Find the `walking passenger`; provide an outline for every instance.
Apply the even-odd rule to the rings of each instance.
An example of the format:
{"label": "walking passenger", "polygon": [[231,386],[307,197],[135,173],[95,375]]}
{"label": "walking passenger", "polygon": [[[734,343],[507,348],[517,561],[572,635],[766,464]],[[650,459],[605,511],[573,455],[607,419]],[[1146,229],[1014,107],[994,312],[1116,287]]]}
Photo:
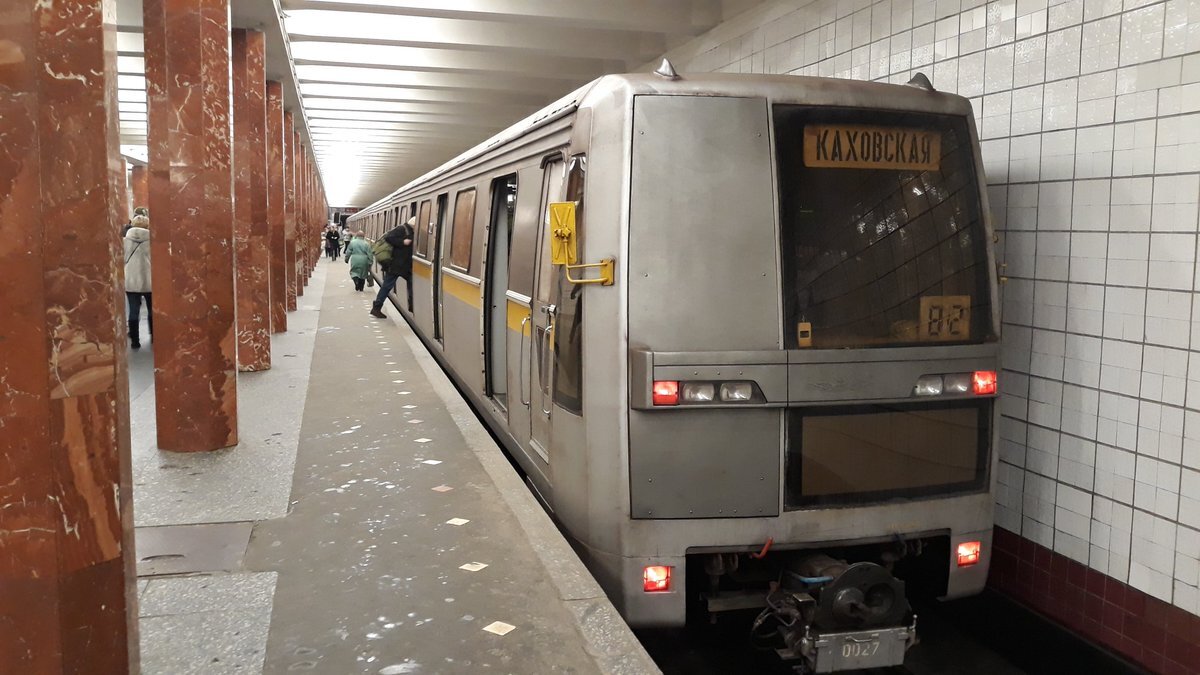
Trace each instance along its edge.
{"label": "walking passenger", "polygon": [[347,227],[343,225],[341,228],[341,234],[343,251],[341,252],[344,254],[349,252],[350,244],[354,236],[357,236],[358,233],[354,233]]}
{"label": "walking passenger", "polygon": [[415,233],[416,218],[412,217],[404,224],[392,229],[376,242],[372,250],[375,257],[380,263],[384,275],[384,279],[371,310],[370,315],[379,318],[386,318],[382,311],[383,304],[401,277],[406,281],[407,307],[411,313],[413,300],[411,276],[412,268],[412,246]]}
{"label": "walking passenger", "polygon": [[363,291],[366,280],[370,272],[370,268],[374,260],[370,245],[366,242],[364,231],[357,231],[348,245],[345,255],[346,260],[350,265],[350,272],[356,291]]}
{"label": "walking passenger", "polygon": [[128,306],[128,324],[131,349],[140,349],[140,312],[142,300],[145,301],[151,341],[153,332],[152,321],[150,237],[148,216],[138,214],[133,217],[131,226],[123,240],[125,266],[125,287]]}

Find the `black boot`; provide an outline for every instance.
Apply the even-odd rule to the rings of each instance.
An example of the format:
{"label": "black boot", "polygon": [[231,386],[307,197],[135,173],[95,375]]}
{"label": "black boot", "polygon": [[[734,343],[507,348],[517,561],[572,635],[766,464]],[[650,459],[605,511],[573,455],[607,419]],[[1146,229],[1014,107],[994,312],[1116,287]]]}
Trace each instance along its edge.
{"label": "black boot", "polygon": [[132,349],[136,350],[140,348],[139,322],[131,320],[129,322],[129,336]]}
{"label": "black boot", "polygon": [[385,314],[381,312],[382,307],[382,303],[373,303],[370,313],[371,317],[382,318],[387,318]]}

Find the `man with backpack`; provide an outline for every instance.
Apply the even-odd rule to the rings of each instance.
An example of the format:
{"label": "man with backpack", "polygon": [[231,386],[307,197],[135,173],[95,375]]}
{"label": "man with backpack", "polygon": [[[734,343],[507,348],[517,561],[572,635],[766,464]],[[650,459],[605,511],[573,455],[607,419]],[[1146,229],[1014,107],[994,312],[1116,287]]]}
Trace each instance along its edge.
{"label": "man with backpack", "polygon": [[406,281],[407,303],[408,310],[412,312],[412,245],[415,234],[416,218],[412,217],[405,223],[392,229],[373,244],[372,252],[376,260],[380,265],[384,278],[369,315],[378,318],[387,318],[381,309],[400,277]]}

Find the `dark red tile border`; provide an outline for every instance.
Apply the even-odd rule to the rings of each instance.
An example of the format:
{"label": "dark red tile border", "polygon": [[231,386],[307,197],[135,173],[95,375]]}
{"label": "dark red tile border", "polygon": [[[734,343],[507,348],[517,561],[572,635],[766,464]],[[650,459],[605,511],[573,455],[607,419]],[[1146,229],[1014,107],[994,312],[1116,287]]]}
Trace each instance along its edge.
{"label": "dark red tile border", "polygon": [[1009,531],[998,527],[994,529],[992,562],[988,584],[994,590],[1054,620],[1075,633],[1156,673],[1188,675],[1200,675],[1200,617],[1164,602]]}

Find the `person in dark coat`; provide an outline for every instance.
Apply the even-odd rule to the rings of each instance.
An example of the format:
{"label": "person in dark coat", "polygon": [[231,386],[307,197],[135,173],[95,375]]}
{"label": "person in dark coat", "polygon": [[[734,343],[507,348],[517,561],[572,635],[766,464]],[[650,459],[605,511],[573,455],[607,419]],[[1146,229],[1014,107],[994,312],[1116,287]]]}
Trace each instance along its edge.
{"label": "person in dark coat", "polygon": [[412,312],[412,264],[413,242],[415,235],[416,218],[412,217],[404,224],[390,230],[376,243],[373,253],[383,269],[384,279],[371,310],[370,315],[377,318],[387,318],[381,309],[399,279],[403,278],[406,282],[407,304],[408,310]]}

